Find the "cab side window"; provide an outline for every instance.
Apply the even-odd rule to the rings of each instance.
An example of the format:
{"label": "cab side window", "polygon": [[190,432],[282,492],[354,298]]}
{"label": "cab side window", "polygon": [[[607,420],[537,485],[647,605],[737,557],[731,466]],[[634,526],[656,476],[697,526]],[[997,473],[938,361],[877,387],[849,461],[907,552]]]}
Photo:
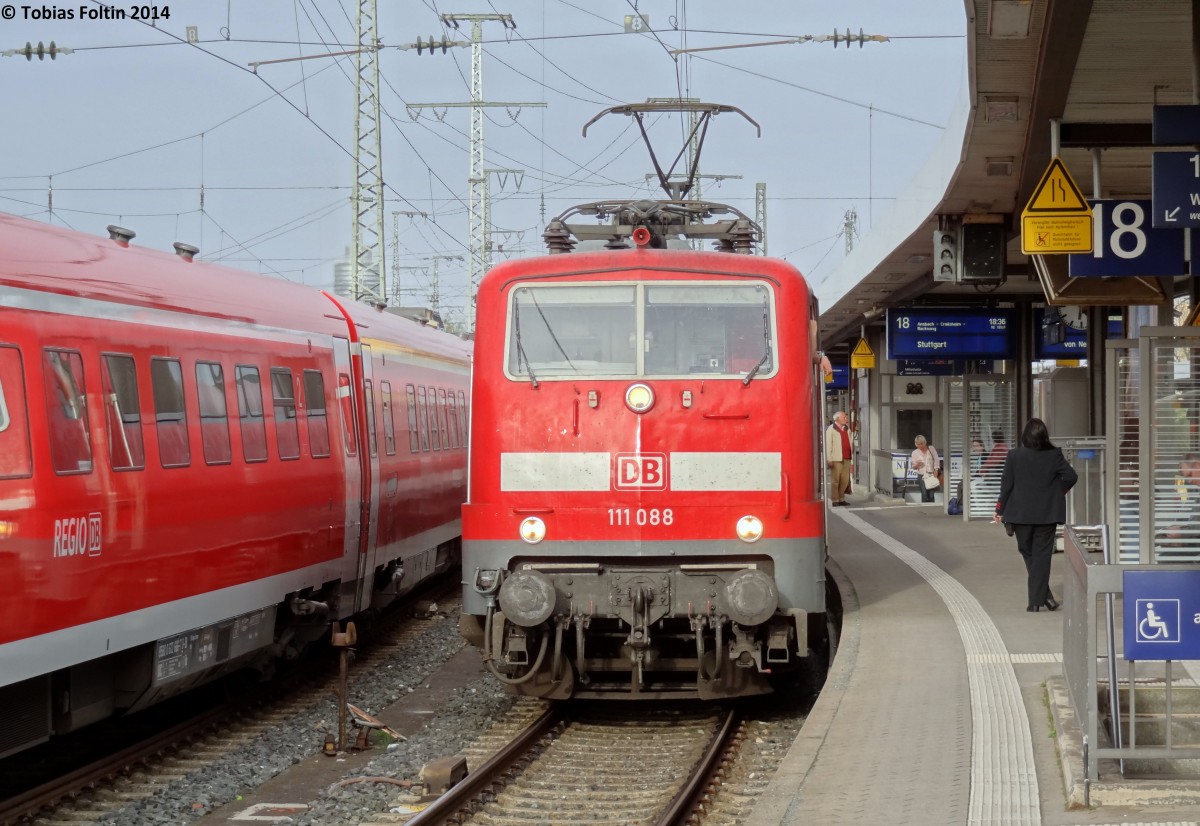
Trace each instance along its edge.
{"label": "cab side window", "polygon": [[109,454],[111,465],[114,470],[145,469],[144,440],[135,362],[130,355],[104,354],[101,359],[103,394]]}
{"label": "cab side window", "polygon": [[92,452],[85,395],[82,359],[78,351],[46,349],[43,361],[49,436],[53,467],[58,474],[90,473],[92,469]]}
{"label": "cab side window", "polygon": [[26,404],[26,391],[20,351],[10,346],[0,346],[0,479],[26,478],[32,475],[32,457],[29,436],[29,426]]}
{"label": "cab side window", "polygon": [[163,468],[187,467],[190,463],[190,449],[188,438],[181,364],[177,359],[153,358],[151,362],[151,375],[159,448],[159,457]]}

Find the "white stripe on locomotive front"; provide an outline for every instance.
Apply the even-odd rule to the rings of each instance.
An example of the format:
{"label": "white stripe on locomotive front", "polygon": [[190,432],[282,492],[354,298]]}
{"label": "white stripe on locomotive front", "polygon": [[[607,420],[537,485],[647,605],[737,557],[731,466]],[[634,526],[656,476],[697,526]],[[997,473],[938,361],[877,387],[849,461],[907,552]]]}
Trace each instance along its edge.
{"label": "white stripe on locomotive front", "polygon": [[[734,491],[779,491],[781,487],[781,454],[777,452],[674,452],[669,455],[668,490],[717,492]],[[502,453],[500,459],[500,490],[507,492],[530,491],[587,492],[606,492],[612,489],[611,476],[612,454],[595,452]]]}

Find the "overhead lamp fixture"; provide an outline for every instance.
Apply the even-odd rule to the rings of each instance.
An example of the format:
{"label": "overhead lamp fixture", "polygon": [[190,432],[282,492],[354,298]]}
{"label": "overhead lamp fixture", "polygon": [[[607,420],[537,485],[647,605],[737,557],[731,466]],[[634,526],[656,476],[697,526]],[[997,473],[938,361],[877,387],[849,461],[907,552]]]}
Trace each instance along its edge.
{"label": "overhead lamp fixture", "polygon": [[1011,176],[1013,171],[1014,157],[1010,156],[1004,157],[987,157],[985,166],[987,176],[992,177],[1000,177]]}
{"label": "overhead lamp fixture", "polygon": [[1013,123],[1019,120],[1019,97],[1015,95],[994,94],[984,96],[984,117],[987,122],[994,123]]}
{"label": "overhead lamp fixture", "polygon": [[989,6],[988,35],[993,39],[1022,39],[1028,37],[1030,29],[1031,15],[1033,4],[1032,0],[991,0]]}
{"label": "overhead lamp fixture", "polygon": [[921,264],[925,263],[929,260],[929,256],[924,254],[914,254],[907,259],[907,263],[912,264]]}

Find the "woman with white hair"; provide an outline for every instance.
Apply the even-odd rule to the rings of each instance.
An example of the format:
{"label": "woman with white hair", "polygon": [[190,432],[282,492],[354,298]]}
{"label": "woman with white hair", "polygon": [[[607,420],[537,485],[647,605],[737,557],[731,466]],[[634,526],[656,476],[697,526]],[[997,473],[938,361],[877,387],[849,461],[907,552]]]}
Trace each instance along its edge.
{"label": "woman with white hair", "polygon": [[910,457],[910,467],[917,473],[919,485],[923,502],[935,502],[934,491],[938,485],[927,482],[927,476],[936,479],[939,468],[939,460],[937,452],[927,441],[926,437],[922,435],[917,435],[914,440],[915,448]]}

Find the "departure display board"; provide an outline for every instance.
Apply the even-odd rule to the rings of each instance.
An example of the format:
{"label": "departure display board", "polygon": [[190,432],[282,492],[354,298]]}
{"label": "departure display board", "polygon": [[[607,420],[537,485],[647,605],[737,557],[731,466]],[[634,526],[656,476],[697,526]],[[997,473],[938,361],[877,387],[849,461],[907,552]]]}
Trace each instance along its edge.
{"label": "departure display board", "polygon": [[[1055,344],[1046,343],[1042,332],[1045,313],[1045,308],[1034,308],[1034,358],[1048,360],[1072,360],[1085,359],[1087,355],[1087,331],[1065,326],[1063,342]],[[1108,318],[1105,338],[1110,339],[1122,338],[1123,333],[1123,325],[1120,318]]]}
{"label": "departure display board", "polygon": [[918,309],[889,309],[887,315],[887,358],[892,359],[932,359],[936,360],[973,359],[1008,359],[1014,356],[1015,311],[1010,309],[979,310],[922,308]]}

